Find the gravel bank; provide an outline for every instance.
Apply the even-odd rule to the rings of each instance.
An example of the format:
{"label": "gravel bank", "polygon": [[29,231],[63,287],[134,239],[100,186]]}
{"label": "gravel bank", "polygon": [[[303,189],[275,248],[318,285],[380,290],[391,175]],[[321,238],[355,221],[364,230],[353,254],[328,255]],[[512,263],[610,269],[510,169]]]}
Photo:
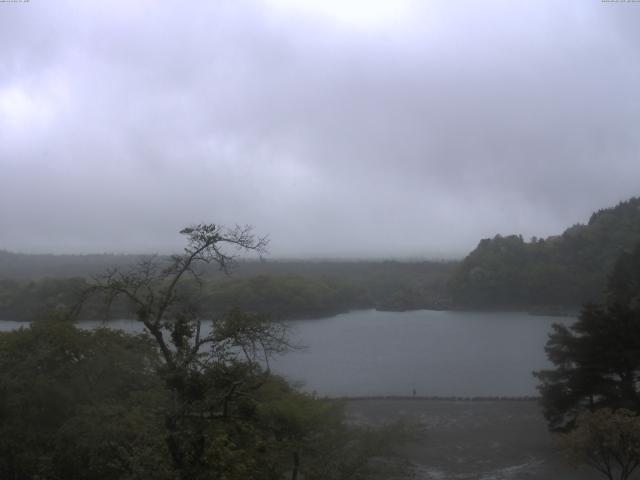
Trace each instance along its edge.
{"label": "gravel bank", "polygon": [[567,464],[556,451],[537,402],[532,400],[522,401],[507,400],[461,401],[414,399],[360,399],[347,401],[347,410],[353,422],[373,425],[396,421],[419,425],[420,434],[416,442],[401,449],[402,454],[412,465],[413,478],[420,480],[595,480],[602,477],[586,468],[577,470]]}

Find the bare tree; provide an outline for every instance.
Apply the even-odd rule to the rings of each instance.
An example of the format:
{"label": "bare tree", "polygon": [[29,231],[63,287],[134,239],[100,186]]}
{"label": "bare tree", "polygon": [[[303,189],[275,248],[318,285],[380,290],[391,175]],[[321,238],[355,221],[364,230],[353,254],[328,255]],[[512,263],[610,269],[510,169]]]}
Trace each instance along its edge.
{"label": "bare tree", "polygon": [[[167,441],[174,465],[182,478],[197,478],[204,457],[206,429],[209,422],[228,418],[234,414],[233,404],[237,399],[248,396],[261,385],[261,381],[269,372],[268,356],[291,349],[283,325],[269,320],[265,317],[234,311],[216,320],[210,328],[205,328],[198,312],[197,299],[204,282],[202,267],[211,263],[228,274],[238,253],[245,252],[265,253],[268,241],[266,237],[256,237],[248,226],[229,229],[213,224],[199,224],[182,230],[188,241],[182,254],[172,256],[169,260],[156,256],[148,258],[127,270],[111,269],[95,279],[93,285],[85,292],[84,299],[100,294],[109,306],[118,299],[123,299],[134,308],[136,317],[155,340],[163,361],[162,373],[172,398],[170,407],[166,413]],[[195,290],[188,285],[196,285]]]}

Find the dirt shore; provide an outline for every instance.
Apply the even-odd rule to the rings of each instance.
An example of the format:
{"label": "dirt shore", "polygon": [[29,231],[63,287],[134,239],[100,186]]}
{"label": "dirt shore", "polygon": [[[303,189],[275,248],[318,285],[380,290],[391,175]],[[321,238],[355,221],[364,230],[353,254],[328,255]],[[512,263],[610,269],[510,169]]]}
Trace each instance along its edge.
{"label": "dirt shore", "polygon": [[422,480],[595,480],[603,477],[587,468],[576,469],[566,463],[560,454],[556,451],[537,402],[532,400],[521,401],[507,400],[491,401],[404,399],[362,399],[348,401],[346,408],[353,422],[373,425],[396,421],[418,425],[419,435],[415,442],[401,448],[400,453],[410,462],[411,478]]}

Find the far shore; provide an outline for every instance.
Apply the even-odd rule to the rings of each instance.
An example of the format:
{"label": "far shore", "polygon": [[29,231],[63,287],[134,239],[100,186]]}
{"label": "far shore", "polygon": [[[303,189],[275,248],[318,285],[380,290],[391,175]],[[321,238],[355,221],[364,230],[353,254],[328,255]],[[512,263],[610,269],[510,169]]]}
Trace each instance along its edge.
{"label": "far shore", "polygon": [[378,396],[374,395],[372,396],[351,396],[329,397],[323,397],[331,400],[350,401],[356,402],[365,401],[418,401],[441,402],[494,402],[498,401],[509,402],[539,402],[540,396],[422,396],[418,395],[412,396],[400,396],[394,395],[384,396],[382,395]]}
{"label": "far shore", "polygon": [[[276,319],[282,321],[311,321],[326,318],[331,318],[340,315],[361,311],[368,311],[398,313],[423,311],[452,312],[469,312],[502,314],[509,313],[526,314],[532,316],[565,317],[576,317],[580,314],[578,307],[548,307],[501,309],[456,307],[452,306],[438,308],[440,307],[409,308],[405,309],[401,308],[389,308],[381,306],[369,308],[359,308],[347,310],[338,310],[316,311],[307,315],[284,316]],[[131,318],[112,318],[107,320],[94,318],[95,319],[85,319],[75,320],[74,323],[119,320],[129,320],[134,321],[137,319]],[[35,320],[33,319],[4,319],[0,318],[0,322],[13,322],[23,324],[27,324]],[[210,321],[210,319],[203,319],[203,321]]]}

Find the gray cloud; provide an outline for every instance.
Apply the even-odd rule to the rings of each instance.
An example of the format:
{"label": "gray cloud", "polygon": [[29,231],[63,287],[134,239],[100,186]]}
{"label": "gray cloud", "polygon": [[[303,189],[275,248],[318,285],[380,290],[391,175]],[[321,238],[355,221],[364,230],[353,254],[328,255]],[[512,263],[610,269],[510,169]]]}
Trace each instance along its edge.
{"label": "gray cloud", "polygon": [[[271,236],[273,256],[457,256],[473,248],[479,238],[503,232],[542,236],[556,233],[597,209],[639,193],[640,53],[640,4],[608,4],[593,0],[522,2],[400,2],[411,11],[395,19],[379,0],[367,10],[342,10],[348,4],[325,2],[296,3],[282,0],[172,3],[146,2],[32,2],[0,5],[0,236],[0,248],[23,251],[164,251],[181,246],[175,231],[192,222],[248,223]],[[373,16],[378,5],[383,15]]]}

